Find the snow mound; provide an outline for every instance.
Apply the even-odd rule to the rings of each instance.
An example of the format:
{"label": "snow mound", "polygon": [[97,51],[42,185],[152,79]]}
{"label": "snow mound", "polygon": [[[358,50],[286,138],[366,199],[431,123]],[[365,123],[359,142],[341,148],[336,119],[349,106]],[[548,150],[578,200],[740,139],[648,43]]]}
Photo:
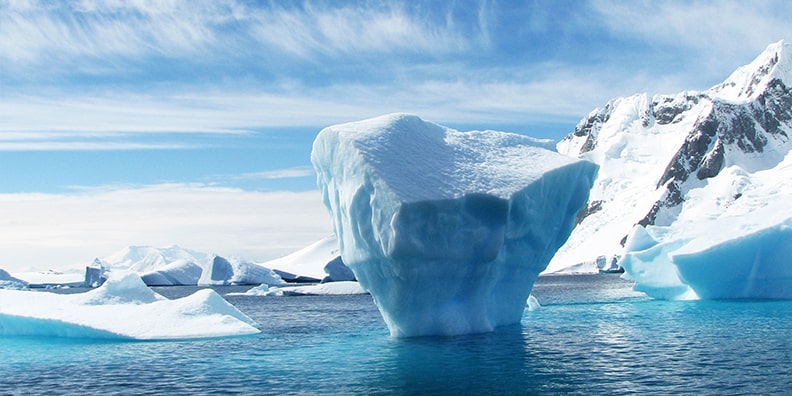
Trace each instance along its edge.
{"label": "snow mound", "polygon": [[598,167],[594,164],[564,156],[544,148],[541,142],[521,135],[491,131],[458,132],[407,114],[392,114],[368,120],[329,127],[318,133],[311,156],[325,204],[331,213],[343,260],[353,271],[363,288],[371,292],[393,336],[448,335],[491,331],[496,327],[520,322],[533,282],[573,228],[576,214],[585,204]]}
{"label": "snow mound", "polygon": [[149,340],[167,340],[233,336],[260,333],[254,322],[209,288],[180,299],[169,300],[151,291],[138,276],[132,273],[120,274],[112,274],[104,285],[87,293],[66,295],[44,292],[0,290],[0,335],[44,336]]}

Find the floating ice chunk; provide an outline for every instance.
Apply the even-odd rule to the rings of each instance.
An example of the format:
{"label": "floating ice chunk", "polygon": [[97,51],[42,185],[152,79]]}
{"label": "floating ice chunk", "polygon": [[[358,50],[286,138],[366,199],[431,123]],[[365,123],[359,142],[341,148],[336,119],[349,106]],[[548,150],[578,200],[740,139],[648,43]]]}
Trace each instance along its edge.
{"label": "floating ice chunk", "polygon": [[329,262],[325,265],[324,270],[328,275],[322,280],[322,283],[344,281],[356,281],[355,275],[349,267],[345,265],[340,255],[334,259]]}
{"label": "floating ice chunk", "polygon": [[491,331],[496,327],[520,322],[534,280],[570,233],[577,213],[585,204],[597,170],[597,165],[564,156],[543,147],[544,143],[521,135],[490,131],[458,132],[411,115],[395,114],[364,121],[329,127],[321,131],[314,142],[312,158],[325,204],[331,212],[343,259],[366,290],[371,292],[393,336],[448,335]]}
{"label": "floating ice chunk", "polygon": [[85,276],[84,287],[97,287],[103,284],[107,279],[107,270],[101,260],[97,258],[91,265],[86,266],[85,271]]}
{"label": "floating ice chunk", "polygon": [[526,303],[527,306],[529,311],[534,311],[538,310],[542,307],[541,306],[538,300],[533,294],[530,294]]}
{"label": "floating ice chunk", "polygon": [[369,294],[360,285],[357,281],[338,281],[313,285],[276,287],[278,288],[270,288],[265,285],[253,288],[244,293],[230,293],[227,295],[269,296],[296,296],[319,295],[348,295]]}
{"label": "floating ice chunk", "polygon": [[178,260],[158,269],[141,274],[141,277],[146,284],[150,286],[164,286],[187,285],[196,285],[200,278],[203,270],[201,266],[191,261],[183,260]]}
{"label": "floating ice chunk", "polygon": [[271,268],[284,279],[293,282],[301,282],[312,283],[321,281],[328,275],[325,269],[328,264],[340,255],[338,239],[333,235],[324,238],[304,248],[283,257],[262,263],[263,266]]}
{"label": "floating ice chunk", "polygon": [[26,289],[28,286],[27,282],[20,279],[16,278],[11,275],[6,271],[0,268],[0,289]]}
{"label": "floating ice chunk", "polygon": [[254,334],[260,332],[253,321],[210,289],[201,290],[185,298],[169,300],[151,291],[135,273],[114,273],[101,287],[85,293],[67,295],[44,292],[0,290],[0,335],[19,335],[156,340],[200,338]]}
{"label": "floating ice chunk", "polygon": [[270,269],[257,264],[245,261],[235,260],[230,260],[216,255],[209,264],[205,266],[198,282],[199,285],[227,285],[231,284],[242,285],[250,284],[255,285],[261,284],[276,285],[286,284],[281,277]]}
{"label": "floating ice chunk", "polygon": [[792,299],[792,237],[792,220],[787,222],[760,230],[746,235],[713,245],[699,245],[691,243],[673,253],[672,259],[677,268],[680,280],[691,287],[701,299],[745,299],[750,298],[773,299]]}

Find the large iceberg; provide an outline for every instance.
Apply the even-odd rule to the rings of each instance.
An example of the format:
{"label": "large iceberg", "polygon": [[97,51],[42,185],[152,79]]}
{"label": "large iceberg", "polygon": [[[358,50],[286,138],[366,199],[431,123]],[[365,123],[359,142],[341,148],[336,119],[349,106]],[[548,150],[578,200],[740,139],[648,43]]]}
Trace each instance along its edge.
{"label": "large iceberg", "polygon": [[585,204],[597,170],[596,164],[561,155],[548,149],[549,143],[517,134],[489,131],[461,132],[425,121],[414,115],[392,114],[368,120],[329,127],[322,130],[315,140],[311,156],[325,204],[331,212],[343,260],[353,271],[362,286],[372,294],[393,336],[450,335],[491,331],[498,326],[520,322],[534,281],[573,228],[576,215]]}
{"label": "large iceberg", "polygon": [[57,294],[48,292],[0,290],[0,335],[49,336],[84,338],[99,338],[153,340],[185,339],[255,334],[260,332],[254,321],[238,310],[211,289],[200,290],[189,296],[174,300],[169,300],[154,292],[144,284],[138,275],[131,273],[113,273],[103,285],[86,293],[76,294]]}

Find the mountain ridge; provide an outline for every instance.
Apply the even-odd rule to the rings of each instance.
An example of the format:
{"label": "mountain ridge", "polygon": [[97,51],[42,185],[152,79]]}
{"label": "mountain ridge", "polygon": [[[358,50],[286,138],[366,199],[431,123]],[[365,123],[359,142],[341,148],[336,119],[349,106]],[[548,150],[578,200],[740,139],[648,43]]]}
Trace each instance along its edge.
{"label": "mountain ridge", "polygon": [[[770,45],[750,64],[740,67],[723,82],[705,91],[686,91],[673,95],[653,95],[641,94],[609,100],[604,107],[595,109],[579,122],[575,130],[557,144],[558,152],[590,160],[600,165],[600,174],[595,182],[587,208],[578,217],[578,226],[550,264],[546,272],[562,271],[566,268],[579,268],[581,263],[588,262],[587,272],[597,271],[595,262],[604,258],[608,261],[621,255],[626,238],[633,226],[669,226],[678,220],[688,203],[692,191],[709,188],[710,184],[730,184],[712,180],[736,177],[734,172],[723,173],[725,169],[737,168],[749,175],[775,167],[782,162],[792,147],[789,137],[792,132],[792,94],[788,85],[792,80],[792,45],[781,41]],[[741,197],[740,183],[735,179],[729,193],[718,195],[724,206]]]}

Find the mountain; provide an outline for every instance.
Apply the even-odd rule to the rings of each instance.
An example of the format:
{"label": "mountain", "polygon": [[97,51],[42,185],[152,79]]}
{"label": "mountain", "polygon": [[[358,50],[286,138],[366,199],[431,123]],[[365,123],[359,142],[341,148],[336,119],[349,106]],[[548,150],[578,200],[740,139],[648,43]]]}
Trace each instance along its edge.
{"label": "mountain", "polygon": [[560,153],[596,162],[601,167],[586,207],[578,216],[576,228],[548,266],[547,272],[597,272],[597,262],[610,263],[622,254],[627,236],[635,225],[672,228],[688,224],[707,222],[719,218],[725,210],[740,200],[746,201],[745,194],[762,190],[768,173],[788,180],[791,174],[781,165],[791,148],[792,118],[792,45],[781,41],[771,45],[751,63],[738,69],[722,83],[702,92],[688,91],[672,95],[657,95],[650,97],[646,94],[614,99],[581,120],[574,131],[557,144]]}

